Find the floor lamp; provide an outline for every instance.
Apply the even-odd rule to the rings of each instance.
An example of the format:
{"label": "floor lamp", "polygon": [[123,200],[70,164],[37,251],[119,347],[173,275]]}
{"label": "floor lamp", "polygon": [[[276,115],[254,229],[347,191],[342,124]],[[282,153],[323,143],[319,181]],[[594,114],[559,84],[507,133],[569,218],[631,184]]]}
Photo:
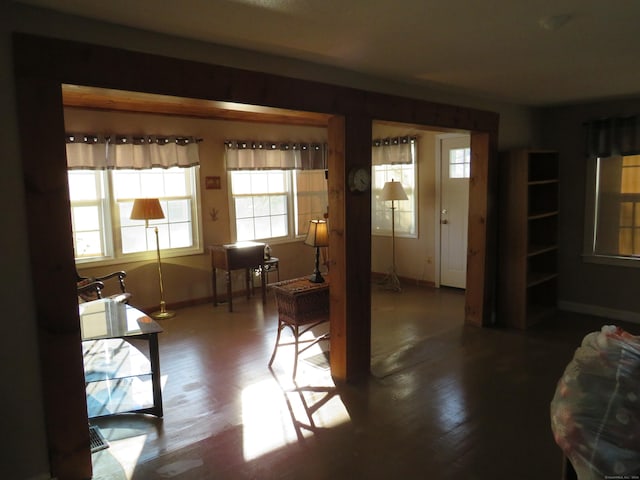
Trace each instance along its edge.
{"label": "floor lamp", "polygon": [[[133,200],[134,202],[130,218],[133,220],[145,220],[145,229],[149,228],[149,220],[166,218],[164,214],[159,201],[157,198],[141,198]],[[160,311],[152,313],[151,317],[158,320],[167,319],[171,318],[175,316],[175,312],[167,311],[164,299],[164,295],[161,260],[159,244],[158,229],[156,225],[154,228],[156,240],[157,261],[159,278],[160,298]]]}
{"label": "floor lamp", "polygon": [[408,198],[404,189],[401,183],[392,179],[391,181],[385,183],[382,191],[381,200],[386,201],[391,201],[391,213],[392,249],[392,266],[390,272],[381,283],[386,288],[397,291],[401,291],[400,283],[396,273],[395,254],[395,206],[394,202],[400,200],[407,200]]}

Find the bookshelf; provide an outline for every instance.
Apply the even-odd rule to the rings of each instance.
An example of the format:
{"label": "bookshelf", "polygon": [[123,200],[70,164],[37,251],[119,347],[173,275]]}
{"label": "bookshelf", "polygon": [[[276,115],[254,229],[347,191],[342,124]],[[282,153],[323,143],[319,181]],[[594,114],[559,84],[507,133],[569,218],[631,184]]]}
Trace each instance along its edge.
{"label": "bookshelf", "polygon": [[515,150],[503,153],[500,158],[499,176],[498,287],[498,322],[505,326],[526,329],[556,311],[557,304],[558,258],[559,175],[557,152],[545,150]]}

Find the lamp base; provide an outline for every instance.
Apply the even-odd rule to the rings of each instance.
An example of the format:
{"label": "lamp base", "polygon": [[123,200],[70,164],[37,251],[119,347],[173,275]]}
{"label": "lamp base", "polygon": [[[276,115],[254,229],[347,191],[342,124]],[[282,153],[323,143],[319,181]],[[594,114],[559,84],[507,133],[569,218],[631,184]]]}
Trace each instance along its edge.
{"label": "lamp base", "polygon": [[318,271],[316,272],[315,272],[309,277],[309,281],[313,283],[324,283],[325,281],[320,272]]}
{"label": "lamp base", "polygon": [[153,318],[157,320],[161,320],[173,318],[176,314],[175,312],[166,310],[166,305],[164,301],[165,300],[161,300],[160,306],[160,310],[155,312],[150,315]]}
{"label": "lamp base", "polygon": [[402,290],[399,279],[394,270],[393,270],[388,274],[381,280],[379,284],[382,288],[395,291],[400,293]]}
{"label": "lamp base", "polygon": [[164,310],[166,311],[158,311],[151,314],[149,315],[156,320],[161,320],[173,318],[176,314],[176,313],[172,311],[168,311]]}

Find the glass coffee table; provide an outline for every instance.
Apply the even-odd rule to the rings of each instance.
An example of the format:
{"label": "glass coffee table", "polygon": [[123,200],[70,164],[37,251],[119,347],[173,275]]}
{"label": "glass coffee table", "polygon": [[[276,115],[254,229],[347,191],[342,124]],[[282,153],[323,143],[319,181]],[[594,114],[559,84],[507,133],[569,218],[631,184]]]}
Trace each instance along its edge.
{"label": "glass coffee table", "polygon": [[[158,333],[163,331],[161,326],[149,316],[129,305],[109,299],[102,299],[79,304],[80,319],[88,412],[89,418],[93,418],[122,413],[148,413],[159,417],[163,416],[158,339]],[[146,341],[148,345],[148,357],[139,349]]]}

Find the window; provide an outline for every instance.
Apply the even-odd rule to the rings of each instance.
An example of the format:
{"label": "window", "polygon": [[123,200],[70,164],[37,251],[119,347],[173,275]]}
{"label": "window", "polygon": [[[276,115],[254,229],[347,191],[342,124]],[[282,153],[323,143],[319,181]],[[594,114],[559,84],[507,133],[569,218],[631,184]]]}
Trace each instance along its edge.
{"label": "window", "polygon": [[374,165],[372,177],[372,234],[391,234],[391,217],[390,202],[381,200],[381,195],[385,182],[393,180],[400,181],[407,195],[408,201],[394,201],[395,213],[395,235],[400,236],[416,236],[415,207],[415,164],[397,164],[395,165]]}
{"label": "window", "polygon": [[470,148],[457,148],[450,150],[449,161],[449,178],[470,178]]}
{"label": "window", "polygon": [[596,257],[618,261],[626,261],[640,258],[640,155],[599,157],[590,166],[592,183],[588,190],[587,207],[587,218],[585,234],[585,254],[589,257]]}
{"label": "window", "polygon": [[134,199],[140,197],[150,197],[159,198],[165,215],[165,219],[149,221],[149,226],[157,227],[160,248],[182,254],[200,251],[200,234],[197,191],[198,166],[185,168],[178,167],[137,170],[69,170],[68,175],[75,256],[77,262],[100,261],[125,258],[131,260],[156,247],[154,230],[145,228],[144,222],[129,219]]}
{"label": "window", "polygon": [[234,225],[236,241],[291,239],[307,234],[309,219],[322,218],[327,208],[327,190],[324,170],[238,170],[230,172],[231,198],[232,215],[235,219]]}
{"label": "window", "polygon": [[328,208],[327,182],[324,170],[294,170],[295,184],[296,214],[297,223],[296,230],[298,236],[302,236],[306,235],[310,221],[314,219],[322,219]]}
{"label": "window", "polygon": [[394,180],[400,182],[407,195],[408,200],[394,201],[395,213],[395,232],[396,236],[413,237],[417,236],[416,219],[416,193],[417,137],[404,136],[380,139],[374,139],[372,146],[372,235],[390,235],[392,230],[391,219],[391,202],[381,200],[382,191],[386,182]]}

